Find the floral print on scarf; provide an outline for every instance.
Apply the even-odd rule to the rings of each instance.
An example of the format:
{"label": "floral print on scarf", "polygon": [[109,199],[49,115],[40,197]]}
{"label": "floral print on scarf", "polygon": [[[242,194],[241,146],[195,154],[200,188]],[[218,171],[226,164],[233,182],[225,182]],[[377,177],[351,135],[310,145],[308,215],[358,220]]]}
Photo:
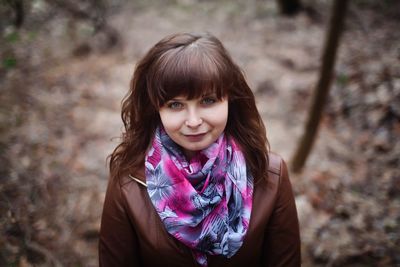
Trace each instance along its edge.
{"label": "floral print on scarf", "polygon": [[145,161],[145,170],[148,194],[167,231],[174,237],[191,249],[195,258],[200,265],[207,266],[207,254],[214,255],[222,255],[228,258],[232,257],[241,247],[248,228],[252,207],[253,185],[253,178],[247,169],[243,154],[234,140],[226,137],[224,133],[208,148],[199,152],[188,162],[181,149],[166,133],[163,127],[158,127],[152,145],[147,153]]}

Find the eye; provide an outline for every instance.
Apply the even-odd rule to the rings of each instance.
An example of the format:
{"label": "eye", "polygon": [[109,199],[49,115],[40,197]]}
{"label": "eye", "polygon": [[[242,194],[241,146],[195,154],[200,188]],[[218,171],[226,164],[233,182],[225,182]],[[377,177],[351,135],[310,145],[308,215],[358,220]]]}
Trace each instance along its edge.
{"label": "eye", "polygon": [[216,101],[217,103],[217,99],[214,97],[204,97],[201,101],[202,104],[207,105],[211,105],[215,103]]}
{"label": "eye", "polygon": [[170,102],[167,104],[168,108],[176,110],[176,109],[180,109],[183,108],[183,104],[179,102],[175,101],[171,101],[173,102]]}

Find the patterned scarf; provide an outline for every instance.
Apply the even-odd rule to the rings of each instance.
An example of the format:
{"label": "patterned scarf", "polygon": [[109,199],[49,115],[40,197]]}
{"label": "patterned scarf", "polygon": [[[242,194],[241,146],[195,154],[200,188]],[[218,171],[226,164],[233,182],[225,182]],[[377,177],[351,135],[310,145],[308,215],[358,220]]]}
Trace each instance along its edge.
{"label": "patterned scarf", "polygon": [[207,254],[214,255],[222,255],[228,258],[232,257],[241,247],[249,225],[249,221],[252,208],[253,184],[253,178],[247,170],[243,154],[233,139],[227,138],[223,134],[212,144],[206,149],[199,152],[188,162],[179,146],[168,136],[163,128],[159,127],[156,131],[152,146],[146,155],[145,168],[148,194],[166,229],[171,235],[190,248],[197,262],[202,266],[207,266]]}

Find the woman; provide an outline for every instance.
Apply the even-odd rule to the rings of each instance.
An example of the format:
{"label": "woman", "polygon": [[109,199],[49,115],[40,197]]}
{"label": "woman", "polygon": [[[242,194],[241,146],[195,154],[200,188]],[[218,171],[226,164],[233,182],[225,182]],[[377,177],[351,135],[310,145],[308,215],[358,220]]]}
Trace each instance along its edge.
{"label": "woman", "polygon": [[111,155],[110,166],[111,176],[106,195],[102,217],[99,247],[100,266],[300,266],[300,243],[298,221],[294,199],[285,162],[277,155],[269,152],[265,128],[256,107],[254,96],[239,68],[233,61],[219,40],[210,34],[194,34],[184,33],[166,37],[156,44],[139,62],[134,72],[129,93],[123,101],[122,118],[126,129],[121,142]]}

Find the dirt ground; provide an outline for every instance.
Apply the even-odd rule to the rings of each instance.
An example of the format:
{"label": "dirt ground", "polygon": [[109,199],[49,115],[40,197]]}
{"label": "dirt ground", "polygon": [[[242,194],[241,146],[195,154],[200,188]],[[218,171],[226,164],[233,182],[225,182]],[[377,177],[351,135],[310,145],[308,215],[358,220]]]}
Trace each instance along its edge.
{"label": "dirt ground", "polygon": [[[256,96],[258,107],[264,119],[272,151],[281,155],[289,164],[302,132],[313,89],[318,78],[321,53],[329,19],[330,1],[302,1],[314,9],[290,18],[280,16],[273,1],[200,1],[192,0],[127,2],[119,0],[107,12],[107,25],[117,33],[117,41],[109,46],[106,32],[96,33],[91,21],[74,19],[67,11],[54,9],[43,1],[35,1],[23,27],[19,31],[2,22],[1,53],[3,64],[0,69],[0,153],[1,158],[0,175],[0,266],[97,266],[97,236],[108,175],[106,159],[118,142],[123,127],[120,117],[120,103],[127,90],[136,61],[157,41],[169,33],[191,31],[208,31],[220,38],[244,72]],[[400,30],[400,5],[394,1],[355,1],[350,3],[345,32],[341,41],[336,66],[336,72],[318,136],[302,174],[291,174],[301,226],[303,266],[400,266]]]}

